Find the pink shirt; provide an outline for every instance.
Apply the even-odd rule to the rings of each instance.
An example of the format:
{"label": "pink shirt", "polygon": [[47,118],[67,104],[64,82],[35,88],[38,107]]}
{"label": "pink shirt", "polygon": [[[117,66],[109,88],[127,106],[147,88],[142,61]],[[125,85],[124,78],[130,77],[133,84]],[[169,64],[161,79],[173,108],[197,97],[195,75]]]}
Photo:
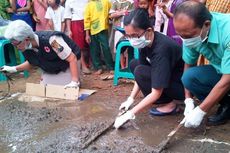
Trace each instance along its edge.
{"label": "pink shirt", "polygon": [[[48,22],[48,21],[49,20],[45,19],[45,15],[46,11],[47,8],[45,8],[37,1],[39,0],[34,0],[33,3],[34,10],[37,15],[37,16],[40,20],[40,22],[38,23],[36,23],[36,31],[40,31],[47,30],[49,29]],[[44,0],[45,4],[47,3],[47,0]]]}

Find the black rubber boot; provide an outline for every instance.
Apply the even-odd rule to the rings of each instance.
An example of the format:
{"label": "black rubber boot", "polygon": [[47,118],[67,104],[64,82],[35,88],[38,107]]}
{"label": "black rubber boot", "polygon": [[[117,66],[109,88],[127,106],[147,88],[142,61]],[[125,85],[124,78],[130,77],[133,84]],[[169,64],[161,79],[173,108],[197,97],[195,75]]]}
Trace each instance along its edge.
{"label": "black rubber boot", "polygon": [[208,123],[206,124],[210,125],[214,125],[212,126],[224,124],[230,119],[230,99],[228,98],[226,99],[225,100],[225,101],[220,102],[220,105],[215,115],[208,117]]}

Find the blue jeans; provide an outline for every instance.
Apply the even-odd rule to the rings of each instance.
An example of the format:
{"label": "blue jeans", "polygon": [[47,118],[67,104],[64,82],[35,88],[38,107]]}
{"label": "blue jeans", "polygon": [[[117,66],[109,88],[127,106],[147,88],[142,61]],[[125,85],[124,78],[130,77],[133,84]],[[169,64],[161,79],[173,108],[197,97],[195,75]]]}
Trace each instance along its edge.
{"label": "blue jeans", "polygon": [[[182,82],[185,88],[187,89],[195,96],[201,101],[203,101],[208,95],[213,88],[221,78],[222,76],[222,74],[218,74],[214,67],[210,65],[205,65],[203,66],[198,66],[187,69],[184,73],[182,77]],[[226,103],[226,98],[228,99],[230,98],[229,95],[228,97],[229,91],[223,99]]]}

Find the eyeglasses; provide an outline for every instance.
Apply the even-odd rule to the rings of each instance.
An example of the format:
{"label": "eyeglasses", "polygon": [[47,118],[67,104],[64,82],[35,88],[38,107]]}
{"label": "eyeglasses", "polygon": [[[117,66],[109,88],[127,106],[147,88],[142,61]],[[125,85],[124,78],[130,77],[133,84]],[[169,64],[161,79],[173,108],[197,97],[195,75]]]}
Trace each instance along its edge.
{"label": "eyeglasses", "polygon": [[16,47],[17,47],[24,41],[18,41],[20,42],[16,43],[12,41],[11,40],[11,44],[15,46]]}
{"label": "eyeglasses", "polygon": [[140,34],[140,35],[136,33],[134,34],[129,35],[125,34],[124,37],[127,39],[135,38],[139,38],[143,36],[144,34],[145,36],[146,31],[146,29],[144,32]]}

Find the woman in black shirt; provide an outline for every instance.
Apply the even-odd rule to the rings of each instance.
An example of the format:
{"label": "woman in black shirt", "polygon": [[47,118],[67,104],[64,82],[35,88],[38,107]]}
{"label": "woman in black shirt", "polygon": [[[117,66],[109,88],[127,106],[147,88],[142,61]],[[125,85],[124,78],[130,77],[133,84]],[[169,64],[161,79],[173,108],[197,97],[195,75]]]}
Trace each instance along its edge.
{"label": "woman in black shirt", "polygon": [[[184,100],[184,89],[181,81],[181,77],[183,72],[182,50],[180,46],[170,38],[160,33],[154,31],[149,21],[148,12],[143,9],[137,9],[132,11],[129,15],[125,16],[124,23],[125,27],[126,37],[130,42],[133,47],[139,48],[140,57],[139,60],[132,60],[130,64],[131,70],[135,77],[135,83],[131,94],[126,101],[121,104],[119,110],[125,109],[127,112],[116,119],[114,126],[116,128],[118,128],[126,122],[131,119],[135,119],[135,115],[141,111],[145,108],[154,103],[165,104],[165,106],[150,109],[150,114],[158,116],[170,115],[178,112],[178,109],[176,105],[173,101],[175,99],[180,100]],[[134,103],[134,99],[140,90],[145,96],[143,100],[130,110],[128,110],[130,106]]]}

